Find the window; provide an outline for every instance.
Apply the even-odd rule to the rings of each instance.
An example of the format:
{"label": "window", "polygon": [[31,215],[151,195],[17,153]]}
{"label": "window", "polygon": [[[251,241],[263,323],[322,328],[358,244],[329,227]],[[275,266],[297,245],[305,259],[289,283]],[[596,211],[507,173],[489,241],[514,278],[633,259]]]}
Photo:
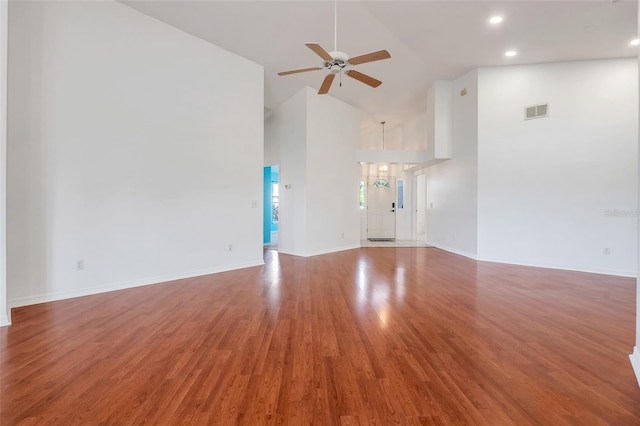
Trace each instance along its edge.
{"label": "window", "polygon": [[397,196],[398,200],[397,204],[399,210],[404,208],[404,181],[402,180],[398,180],[397,185]]}
{"label": "window", "polygon": [[278,211],[279,195],[278,182],[272,182],[272,222],[274,223],[278,223]]}
{"label": "window", "polygon": [[364,209],[365,207],[365,182],[364,180],[360,180],[359,195],[359,203],[360,209]]}

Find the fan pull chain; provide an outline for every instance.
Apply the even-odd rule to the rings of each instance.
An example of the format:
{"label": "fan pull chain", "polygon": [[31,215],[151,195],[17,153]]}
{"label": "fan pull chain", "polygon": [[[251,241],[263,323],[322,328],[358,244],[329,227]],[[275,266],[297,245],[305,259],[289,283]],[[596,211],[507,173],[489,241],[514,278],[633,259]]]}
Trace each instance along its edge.
{"label": "fan pull chain", "polygon": [[341,79],[342,75],[342,71],[338,74],[340,74],[339,79],[339,87],[342,87],[342,83]]}

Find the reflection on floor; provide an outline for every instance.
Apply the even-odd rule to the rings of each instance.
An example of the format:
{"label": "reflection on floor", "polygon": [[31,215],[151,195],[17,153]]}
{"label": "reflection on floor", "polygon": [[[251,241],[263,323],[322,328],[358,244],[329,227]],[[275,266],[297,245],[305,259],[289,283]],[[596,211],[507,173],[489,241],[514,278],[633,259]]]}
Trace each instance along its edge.
{"label": "reflection on floor", "polygon": [[411,240],[382,241],[377,241],[361,240],[361,247],[434,247],[421,241]]}

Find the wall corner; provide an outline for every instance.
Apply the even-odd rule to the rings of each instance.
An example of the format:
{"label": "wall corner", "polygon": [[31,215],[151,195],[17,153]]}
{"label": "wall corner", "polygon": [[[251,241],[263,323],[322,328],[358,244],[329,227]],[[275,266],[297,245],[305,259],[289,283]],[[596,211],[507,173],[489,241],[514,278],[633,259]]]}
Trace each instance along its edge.
{"label": "wall corner", "polygon": [[640,350],[637,345],[636,347],[635,345],[633,353],[629,355],[630,361],[636,377],[638,383],[640,386]]}
{"label": "wall corner", "polygon": [[8,52],[8,1],[0,1],[0,115],[0,223],[0,326],[5,326],[10,324],[10,311],[8,307],[7,272],[6,254],[7,252],[6,223],[6,216],[7,210],[6,199],[7,187],[6,183],[7,171],[7,74]]}
{"label": "wall corner", "polygon": [[[640,355],[638,347],[640,344],[640,274],[636,274],[638,275],[636,282],[636,332],[635,330],[636,340],[633,354],[630,356],[631,358],[632,365],[639,383],[640,385]],[[640,215],[638,218],[638,230],[637,239],[640,246]],[[639,193],[638,201],[640,207],[640,173],[638,176],[638,195]],[[640,8],[638,11],[638,22],[639,36],[640,34]],[[638,250],[638,262],[636,268],[640,267],[640,250]],[[640,165],[640,148],[638,151],[638,160]],[[640,66],[640,57],[638,60]],[[638,77],[640,83],[640,74]],[[639,130],[640,128],[640,119],[639,121]],[[640,99],[639,101],[639,107],[640,105]],[[640,139],[639,144],[640,146]]]}

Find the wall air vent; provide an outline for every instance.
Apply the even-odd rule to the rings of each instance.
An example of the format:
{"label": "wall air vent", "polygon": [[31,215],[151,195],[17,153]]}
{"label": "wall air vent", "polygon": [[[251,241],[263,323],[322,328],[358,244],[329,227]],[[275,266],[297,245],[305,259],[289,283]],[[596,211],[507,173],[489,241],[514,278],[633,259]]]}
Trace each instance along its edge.
{"label": "wall air vent", "polygon": [[529,106],[525,106],[525,120],[547,117],[548,115],[548,103],[544,104]]}

